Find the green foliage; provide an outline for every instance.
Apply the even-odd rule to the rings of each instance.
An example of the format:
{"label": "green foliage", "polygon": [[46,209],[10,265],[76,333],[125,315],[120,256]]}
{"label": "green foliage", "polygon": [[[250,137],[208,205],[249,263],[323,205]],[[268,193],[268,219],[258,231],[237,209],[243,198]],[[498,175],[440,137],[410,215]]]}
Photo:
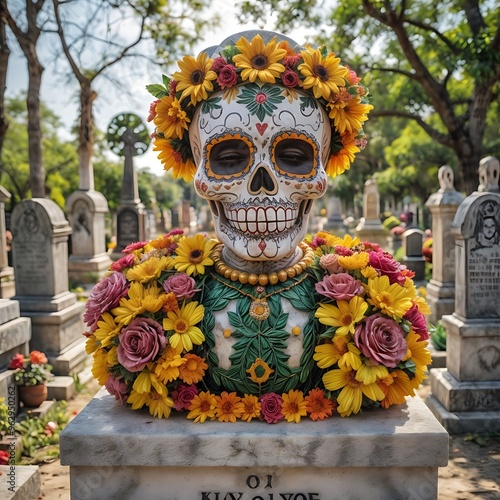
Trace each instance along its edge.
{"label": "green foliage", "polygon": [[8,430],[9,426],[9,417],[8,419],[9,412],[9,408],[7,404],[5,402],[5,398],[0,398],[0,437]]}
{"label": "green foliage", "polygon": [[36,450],[51,445],[58,445],[60,433],[68,423],[69,417],[67,410],[67,403],[64,401],[59,401],[53,405],[45,415],[40,417],[29,415],[20,422],[15,424],[15,430],[21,435],[23,446],[23,455],[29,457],[33,457]]}
{"label": "green foliage", "polygon": [[432,343],[438,351],[446,351],[446,331],[442,323],[439,319],[435,325],[430,325],[429,330],[430,335],[430,339]]}

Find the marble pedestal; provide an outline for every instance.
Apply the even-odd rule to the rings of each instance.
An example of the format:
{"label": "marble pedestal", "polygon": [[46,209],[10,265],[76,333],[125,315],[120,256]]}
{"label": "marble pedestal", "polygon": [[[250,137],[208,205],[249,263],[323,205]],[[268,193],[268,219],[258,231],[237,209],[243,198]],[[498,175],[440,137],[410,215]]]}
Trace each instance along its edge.
{"label": "marble pedestal", "polygon": [[320,423],[305,419],[298,424],[282,422],[272,425],[260,422],[226,424],[215,421],[196,424],[177,414],[166,420],[155,419],[144,411],[137,412],[123,407],[103,389],[65,429],[60,438],[61,464],[70,466],[71,499],[182,499],[219,500],[228,499],[251,500],[330,500],[334,498],[400,499],[404,498],[437,499],[438,467],[447,465],[448,456],[448,434],[436,420],[420,398],[410,398],[406,404],[388,410],[376,409],[346,419],[336,416]]}

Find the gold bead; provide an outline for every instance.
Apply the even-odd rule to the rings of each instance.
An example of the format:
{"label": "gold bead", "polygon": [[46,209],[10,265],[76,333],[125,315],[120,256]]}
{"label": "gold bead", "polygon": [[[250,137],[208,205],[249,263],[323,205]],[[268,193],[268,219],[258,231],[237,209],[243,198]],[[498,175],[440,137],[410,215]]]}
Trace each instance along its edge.
{"label": "gold bead", "polygon": [[229,279],[233,270],[230,268],[226,268],[223,275],[224,275],[225,278]]}
{"label": "gold bead", "polygon": [[231,336],[232,332],[229,328],[225,329],[224,328],[223,335],[226,339],[227,338]]}
{"label": "gold bead", "polygon": [[269,275],[269,281],[271,285],[274,285],[278,283],[279,279],[278,274],[275,272],[274,272]]}
{"label": "gold bead", "polygon": [[303,270],[301,266],[299,264],[295,264],[293,267],[294,271],[295,269],[296,275],[300,275],[301,274]]}
{"label": "gold bead", "polygon": [[288,275],[286,271],[284,270],[282,270],[277,273],[278,274],[278,278],[280,282],[283,282],[287,280],[288,279]]}
{"label": "gold bead", "polygon": [[286,269],[287,276],[290,278],[291,278],[295,277],[296,273],[295,269],[292,267],[290,267]]}
{"label": "gold bead", "polygon": [[252,274],[249,275],[248,282],[250,285],[254,285],[258,283],[259,277],[257,275],[252,273]]}
{"label": "gold bead", "polygon": [[238,281],[240,273],[239,271],[235,270],[233,270],[230,275],[230,278],[232,282]]}
{"label": "gold bead", "polygon": [[244,284],[248,283],[249,278],[249,274],[246,272],[240,272],[238,280],[239,278],[240,283]]}
{"label": "gold bead", "polygon": [[291,332],[294,336],[298,336],[301,332],[301,331],[300,327],[296,326],[292,328]]}
{"label": "gold bead", "polygon": [[264,286],[268,284],[269,279],[267,275],[265,274],[260,274],[258,278],[259,285]]}
{"label": "gold bead", "polygon": [[225,272],[228,268],[228,266],[224,264],[219,264],[221,265],[217,265],[217,272],[222,275],[224,275]]}

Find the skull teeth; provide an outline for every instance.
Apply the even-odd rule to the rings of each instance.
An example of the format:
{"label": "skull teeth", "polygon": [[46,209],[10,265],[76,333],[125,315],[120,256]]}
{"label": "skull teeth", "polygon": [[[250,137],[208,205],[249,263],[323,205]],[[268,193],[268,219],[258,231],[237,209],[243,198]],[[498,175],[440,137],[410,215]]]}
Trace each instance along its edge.
{"label": "skull teeth", "polygon": [[281,207],[277,208],[271,207],[252,207],[248,208],[242,208],[233,210],[225,209],[226,221],[235,229],[245,233],[256,234],[265,234],[280,233],[290,229],[296,224],[299,213],[298,208],[285,208]]}

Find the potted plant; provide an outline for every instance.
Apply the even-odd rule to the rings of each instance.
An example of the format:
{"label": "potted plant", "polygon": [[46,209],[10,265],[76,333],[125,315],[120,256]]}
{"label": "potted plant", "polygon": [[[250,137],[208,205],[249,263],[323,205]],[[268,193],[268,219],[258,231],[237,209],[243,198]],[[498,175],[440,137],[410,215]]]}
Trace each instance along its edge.
{"label": "potted plant", "polygon": [[23,354],[19,353],[14,356],[8,366],[9,369],[15,370],[14,377],[15,382],[18,387],[19,400],[29,407],[38,407],[47,399],[48,391],[46,382],[53,377],[52,371],[52,366],[48,364],[48,360],[45,354],[35,350],[30,353],[29,357],[25,357]]}

